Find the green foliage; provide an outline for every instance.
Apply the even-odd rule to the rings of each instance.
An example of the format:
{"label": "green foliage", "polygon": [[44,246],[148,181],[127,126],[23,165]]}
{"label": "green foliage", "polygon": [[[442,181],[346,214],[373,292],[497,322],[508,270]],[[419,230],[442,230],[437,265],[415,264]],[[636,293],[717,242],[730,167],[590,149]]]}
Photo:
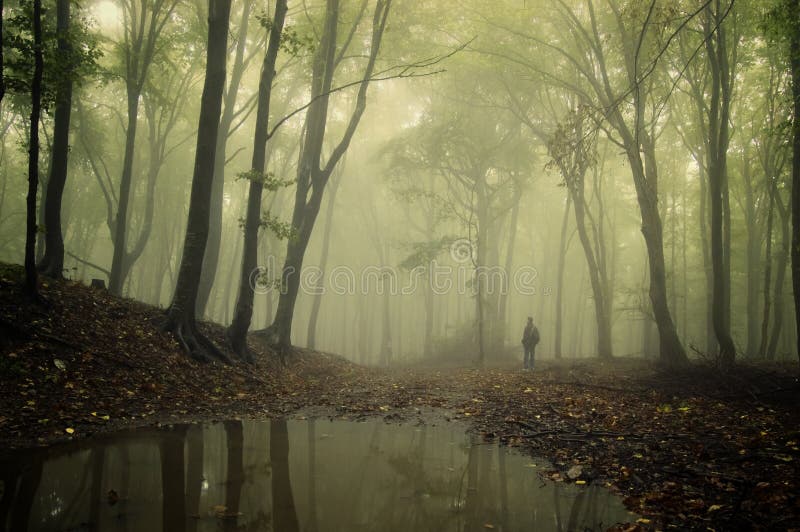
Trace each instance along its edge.
{"label": "green foliage", "polygon": [[[290,26],[285,26],[282,31],[280,43],[280,49],[284,52],[294,57],[299,55],[305,50],[309,52],[313,52],[315,48],[315,42],[312,35],[302,35],[297,30]],[[273,19],[263,12],[256,16],[260,24],[268,32],[272,31],[273,23]]]}
{"label": "green foliage", "polygon": [[276,217],[272,215],[269,211],[265,211],[262,215],[262,219],[260,221],[260,227],[270,230],[277,238],[282,240],[289,239],[295,239],[297,234],[296,230],[290,223],[281,221]]}
{"label": "green foliage", "polygon": [[296,180],[284,180],[277,178],[273,172],[262,173],[252,168],[251,170],[238,173],[235,179],[260,182],[265,189],[271,191],[275,191],[294,184]]}
{"label": "green foliage", "polygon": [[[259,223],[259,227],[263,229],[267,229],[273,233],[280,240],[292,239],[296,238],[297,231],[289,222],[284,222],[272,215],[269,211],[265,211]],[[238,221],[240,229],[245,227],[245,218],[240,217]]]}
{"label": "green foliage", "polygon": [[[72,9],[68,39],[70,46],[68,50],[58,49],[59,34],[56,27],[55,10],[42,6],[42,33],[44,66],[42,90],[42,106],[46,111],[52,106],[60,87],[69,82],[80,84],[96,75],[99,69],[98,61],[102,54],[98,45],[98,36],[89,31],[89,22],[76,9]],[[32,17],[33,9],[31,0],[20,0],[18,6],[7,8],[4,20],[3,34],[4,57],[4,80],[9,93],[18,97],[11,100],[18,105],[27,105],[27,96],[30,92],[34,68],[34,42],[32,28]]]}
{"label": "green foliage", "polygon": [[400,263],[400,267],[409,270],[413,269],[420,266],[427,266],[431,263],[457,239],[447,236],[428,241],[408,243],[411,253]]}

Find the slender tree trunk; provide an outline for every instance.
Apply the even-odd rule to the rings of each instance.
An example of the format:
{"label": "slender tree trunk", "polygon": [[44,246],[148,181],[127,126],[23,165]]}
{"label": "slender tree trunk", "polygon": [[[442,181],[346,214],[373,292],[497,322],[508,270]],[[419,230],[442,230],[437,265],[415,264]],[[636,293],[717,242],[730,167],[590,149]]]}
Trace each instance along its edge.
{"label": "slender tree trunk", "polygon": [[564,276],[566,253],[568,248],[567,241],[567,231],[570,207],[571,207],[571,195],[567,193],[567,200],[562,221],[560,237],[558,263],[556,296],[555,341],[554,355],[556,359],[561,359],[562,355],[563,304]]}
{"label": "slender tree trunk", "polygon": [[713,321],[715,333],[720,346],[720,363],[727,368],[733,364],[735,357],[735,349],[728,325],[730,308],[729,292],[729,261],[726,257],[731,250],[724,247],[728,237],[724,225],[726,214],[727,161],[729,108],[730,98],[729,85],[728,57],[725,30],[721,19],[720,2],[716,0],[714,11],[709,7],[705,42],[712,79],[711,96],[708,121],[710,134],[708,156],[709,191],[711,200],[711,255],[714,278],[713,289]]}
{"label": "slender tree trunk", "polygon": [[296,532],[300,529],[291,485],[289,459],[290,445],[287,424],[285,419],[273,419],[271,423],[269,452],[272,469],[271,479],[272,483],[272,500],[273,530],[284,532]]}
{"label": "slender tree trunk", "polygon": [[767,353],[768,331],[772,304],[770,300],[770,291],[772,287],[771,274],[772,276],[772,247],[774,216],[775,196],[776,188],[769,178],[768,180],[768,194],[769,198],[767,218],[767,225],[765,239],[766,243],[764,271],[764,298],[763,313],[761,329],[760,343],[756,354],[760,358],[765,357]]}
{"label": "slender tree trunk", "polygon": [[507,322],[508,306],[510,287],[509,277],[513,267],[513,261],[519,214],[520,207],[521,195],[515,187],[516,200],[513,205],[509,225],[509,229],[508,242],[506,247],[505,262],[503,274],[503,281],[504,285],[500,294],[499,301],[499,307],[498,322],[501,345],[502,347],[507,340],[509,328]]}
{"label": "slender tree trunk", "polygon": [[41,100],[43,69],[42,33],[41,16],[41,0],[33,0],[33,7],[34,69],[31,91],[30,134],[28,152],[28,182],[25,257],[25,292],[29,297],[34,298],[38,297],[38,279],[35,261],[35,249],[37,233],[36,212],[39,177],[39,123],[41,112]]}
{"label": "slender tree trunk", "polygon": [[597,334],[597,354],[602,359],[611,359],[613,355],[611,339],[611,324],[606,301],[606,294],[604,288],[606,284],[599,271],[598,260],[590,242],[585,223],[585,200],[581,185],[575,185],[582,189],[573,191],[573,197],[576,225],[586,260],[592,289],[596,320]]}
{"label": "slender tree trunk", "polygon": [[3,20],[2,16],[4,4],[3,0],[0,0],[0,105],[2,102],[2,100],[5,94],[4,69],[4,57],[3,53],[4,43]]}
{"label": "slender tree trunk", "polygon": [[130,195],[132,183],[132,172],[136,132],[137,128],[139,99],[142,90],[138,90],[129,83],[127,106],[127,115],[128,123],[123,164],[117,213],[114,224],[113,242],[114,246],[111,271],[109,282],[109,290],[112,294],[121,295],[124,281],[123,270],[123,263],[125,259],[126,251],[127,212],[130,201]]}
{"label": "slender tree trunk", "polygon": [[331,189],[326,208],[325,223],[321,253],[319,262],[320,276],[320,282],[318,286],[318,291],[314,296],[310,313],[307,334],[307,347],[310,349],[316,349],[316,336],[317,322],[321,305],[324,283],[324,279],[328,258],[330,243],[330,238],[334,211],[335,209],[335,199],[341,178],[334,180],[331,184]]}
{"label": "slender tree trunk", "polygon": [[230,14],[230,0],[208,0],[208,39],[206,75],[201,103],[192,187],[186,232],[180,267],[172,302],[167,312],[167,322],[164,328],[175,333],[188,354],[197,359],[205,361],[211,356],[226,359],[212,343],[200,335],[196,328],[195,314],[197,291],[208,232],[210,199],[215,155],[215,148],[225,76],[229,14]]}
{"label": "slender tree trunk", "polygon": [[378,0],[373,17],[371,48],[367,64],[356,99],[356,104],[341,141],[337,144],[324,167],[320,167],[322,144],[325,134],[330,89],[334,67],[339,4],[338,0],[327,0],[326,19],[321,45],[316,56],[312,77],[312,98],[317,98],[308,110],[306,118],[307,125],[302,158],[298,167],[298,175],[292,224],[297,233],[296,238],[289,239],[281,280],[281,292],[274,321],[267,331],[268,339],[283,350],[291,345],[291,331],[295,305],[299,292],[300,274],[306,249],[319,211],[324,190],[331,174],[348,148],[366,107],[367,91],[380,47],[392,0]]}
{"label": "slender tree trunk", "polygon": [[[798,359],[800,362],[800,25],[793,23],[790,27],[790,61],[792,81],[793,114],[792,129],[792,176],[791,199],[792,234],[791,258],[792,262],[792,276],[795,312],[795,326],[797,343],[796,347]],[[790,0],[789,20],[796,21],[800,12],[800,0]]]}
{"label": "slender tree trunk", "polygon": [[709,246],[707,209],[708,205],[707,176],[704,163],[699,161],[700,185],[700,204],[699,215],[700,221],[699,225],[700,239],[705,277],[705,320],[706,352],[709,356],[715,356],[718,350],[718,344],[714,333],[712,312],[713,308],[713,273],[711,265]]}
{"label": "slender tree trunk", "polygon": [[780,197],[776,195],[776,203],[781,220],[782,245],[781,254],[778,258],[777,265],[776,279],[773,296],[775,311],[775,316],[768,346],[766,352],[766,357],[772,361],[775,357],[783,320],[784,292],[784,282],[786,267],[790,257],[790,242],[789,227],[790,215],[788,207],[784,206]]}
{"label": "slender tree trunk", "polygon": [[[759,328],[758,324],[759,275],[759,270],[761,262],[761,233],[756,216],[755,204],[750,167],[749,149],[746,143],[742,160],[742,177],[745,193],[745,220],[747,227],[747,266],[746,281],[747,303],[747,339],[746,356],[752,358],[763,355],[763,351],[759,351]],[[772,211],[772,195],[768,190],[769,204],[768,210]],[[771,220],[768,219],[767,233],[771,233]],[[768,269],[771,259],[768,253],[766,262]],[[764,317],[768,316],[769,312],[765,307]],[[767,243],[767,250],[769,254],[771,244]],[[767,240],[771,239],[771,234],[767,234]]]}
{"label": "slender tree trunk", "polygon": [[244,437],[243,428],[241,420],[231,420],[224,423],[226,437],[227,453],[227,473],[225,495],[225,500],[226,512],[232,521],[232,528],[236,529],[237,522],[241,502],[242,490],[245,478],[243,457],[244,441]]}
{"label": "slender tree trunk", "polygon": [[269,113],[272,85],[283,26],[287,9],[287,0],[277,0],[273,21],[270,32],[268,47],[264,58],[260,77],[253,152],[251,167],[252,175],[250,180],[244,234],[239,290],[233,320],[225,333],[234,351],[247,360],[251,360],[252,356],[248,351],[246,342],[247,332],[252,322],[254,291],[251,285],[251,276],[257,266],[258,232],[261,225],[261,199],[264,186]]}
{"label": "slender tree trunk", "polygon": [[231,76],[227,91],[224,96],[224,110],[221,117],[216,146],[216,151],[210,210],[209,236],[206,248],[198,293],[196,313],[199,317],[205,316],[208,302],[220,259],[220,246],[222,234],[222,218],[224,198],[225,167],[227,142],[235,116],[235,107],[243,74],[247,65],[244,59],[245,47],[247,40],[247,33],[252,5],[252,0],[247,0],[242,3],[242,14],[239,28],[236,52],[231,70]]}
{"label": "slender tree trunk", "polygon": [[[61,209],[63,192],[67,176],[67,168],[69,148],[69,133],[72,98],[73,72],[64,72],[65,79],[59,81],[56,99],[52,155],[44,208],[45,242],[45,254],[39,265],[40,272],[51,277],[59,278],[63,277],[64,246],[61,222]],[[71,48],[68,35],[70,22],[70,0],[57,0],[57,9],[58,55],[69,65],[68,55]]]}

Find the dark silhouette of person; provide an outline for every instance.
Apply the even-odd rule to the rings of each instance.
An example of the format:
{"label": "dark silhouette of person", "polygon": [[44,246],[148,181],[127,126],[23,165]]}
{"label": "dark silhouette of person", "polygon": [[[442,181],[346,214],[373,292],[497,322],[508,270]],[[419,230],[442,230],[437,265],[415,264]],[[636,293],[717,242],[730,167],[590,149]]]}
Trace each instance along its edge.
{"label": "dark silhouette of person", "polygon": [[523,365],[524,369],[533,369],[534,363],[535,348],[540,339],[538,328],[534,325],[532,317],[528,317],[526,326],[525,326],[522,339],[522,343],[524,350],[524,358]]}

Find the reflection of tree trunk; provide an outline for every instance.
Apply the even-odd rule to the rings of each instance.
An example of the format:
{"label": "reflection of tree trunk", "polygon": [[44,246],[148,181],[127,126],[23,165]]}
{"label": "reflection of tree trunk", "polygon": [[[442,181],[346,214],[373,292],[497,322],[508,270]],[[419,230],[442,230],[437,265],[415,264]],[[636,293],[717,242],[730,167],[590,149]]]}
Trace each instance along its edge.
{"label": "reflection of tree trunk", "polygon": [[240,507],[241,495],[244,478],[243,453],[243,426],[240,420],[226,421],[224,425],[226,435],[227,453],[227,474],[225,496],[226,513],[231,517],[226,520],[226,528],[232,530],[236,530],[237,526],[237,517]]}
{"label": "reflection of tree trunk", "polygon": [[89,521],[91,529],[97,531],[101,530],[99,519],[100,509],[103,493],[103,476],[106,450],[104,446],[91,451],[90,457],[91,479],[91,484],[89,496]]}
{"label": "reflection of tree trunk", "polygon": [[307,532],[316,532],[318,528],[317,519],[317,503],[316,480],[316,449],[315,420],[310,418],[308,421],[308,480],[308,515]]}
{"label": "reflection of tree trunk", "polygon": [[506,449],[506,445],[498,445],[498,452],[499,485],[500,493],[501,515],[501,530],[509,530],[508,500],[508,479],[506,471],[506,460],[505,462]]}
{"label": "reflection of tree trunk", "polygon": [[159,444],[159,451],[161,466],[162,503],[162,528],[165,531],[175,532],[186,531],[187,516],[184,486],[184,447],[186,428],[173,428],[164,432]]}
{"label": "reflection of tree trunk", "polygon": [[19,476],[19,472],[14,464],[3,463],[1,468],[2,472],[0,479],[3,485],[2,498],[0,498],[0,527],[4,527],[8,521],[8,516],[17,491],[17,487]]}
{"label": "reflection of tree trunk", "polygon": [[578,530],[582,527],[579,526],[581,513],[581,510],[583,506],[586,495],[586,490],[581,489],[573,501],[568,523],[567,522],[566,530]]}
{"label": "reflection of tree trunk", "polygon": [[18,531],[25,531],[29,529],[29,523],[31,515],[31,511],[37,491],[41,482],[43,467],[43,461],[39,458],[35,458],[32,464],[27,468],[23,470],[19,487],[12,512],[9,530]]}
{"label": "reflection of tree trunk", "polygon": [[478,510],[478,476],[480,455],[479,448],[476,441],[472,441],[469,448],[467,470],[467,490],[465,502],[465,512],[466,520],[464,524],[464,532],[476,532],[482,528],[479,517]]}
{"label": "reflection of tree trunk", "polygon": [[[199,516],[201,493],[202,495],[204,449],[203,430],[202,426],[198,425],[193,425],[187,431],[187,471],[186,504],[187,511],[189,516]],[[198,520],[190,517],[187,528],[187,532],[193,532],[197,530]]]}
{"label": "reflection of tree trunk", "polygon": [[271,421],[270,440],[270,460],[272,467],[272,490],[273,530],[284,532],[297,532],[299,527],[290,480],[289,455],[289,441],[287,424],[285,419],[275,419]]}
{"label": "reflection of tree trunk", "polygon": [[558,532],[562,532],[563,528],[562,518],[561,511],[561,490],[563,486],[563,483],[555,482],[552,485],[553,489],[554,501],[554,514],[556,529]]}

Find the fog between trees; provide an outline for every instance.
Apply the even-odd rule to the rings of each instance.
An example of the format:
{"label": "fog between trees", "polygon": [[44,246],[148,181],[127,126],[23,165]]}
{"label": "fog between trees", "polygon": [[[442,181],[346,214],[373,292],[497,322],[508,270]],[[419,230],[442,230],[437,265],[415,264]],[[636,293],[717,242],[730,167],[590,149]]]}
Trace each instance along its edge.
{"label": "fog between trees", "polygon": [[[228,333],[236,351],[236,331],[257,331],[267,341],[336,352],[363,364],[396,364],[424,359],[493,362],[522,357],[519,343],[527,316],[533,316],[541,335],[537,358],[637,356],[679,365],[686,358],[796,359],[796,335],[790,252],[792,232],[791,38],[798,31],[793,2],[84,1],[72,5],[68,40],[59,33],[55,5],[43,3],[43,113],[40,121],[36,258],[45,273],[87,282],[103,278],[112,292],[174,310],[180,270],[194,253],[195,272],[183,280],[195,291],[195,317],[231,325]],[[33,68],[28,27],[36,1],[6,2],[3,11],[5,93],[0,120],[0,261],[23,262]],[[48,241],[58,224],[45,222],[48,187],[58,186],[59,164],[67,179],[60,199],[63,266],[49,256],[59,243]],[[194,206],[195,228],[206,225],[205,259],[197,261],[197,252],[184,252],[194,188],[206,190],[207,206]],[[226,50],[226,76],[215,108],[206,71],[213,49]],[[252,247],[243,265],[246,233]]]}

